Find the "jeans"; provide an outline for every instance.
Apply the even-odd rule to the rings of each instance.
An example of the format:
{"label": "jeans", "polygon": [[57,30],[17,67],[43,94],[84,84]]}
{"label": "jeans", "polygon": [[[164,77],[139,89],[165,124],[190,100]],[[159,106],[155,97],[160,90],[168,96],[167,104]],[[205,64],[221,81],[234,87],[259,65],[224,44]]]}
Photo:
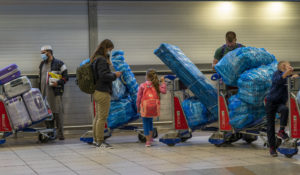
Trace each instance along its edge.
{"label": "jeans", "polygon": [[144,118],[142,118],[143,120],[144,134],[145,136],[149,136],[150,135],[150,131],[153,131],[153,118],[142,117]]}

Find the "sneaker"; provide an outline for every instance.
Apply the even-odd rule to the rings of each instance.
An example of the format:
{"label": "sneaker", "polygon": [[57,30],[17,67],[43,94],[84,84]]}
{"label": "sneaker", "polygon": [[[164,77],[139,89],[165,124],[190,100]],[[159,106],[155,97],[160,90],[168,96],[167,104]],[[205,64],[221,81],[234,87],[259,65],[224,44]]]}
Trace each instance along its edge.
{"label": "sneaker", "polygon": [[66,137],[63,136],[59,137],[59,140],[65,140],[65,138]]}
{"label": "sneaker", "polygon": [[270,155],[273,157],[277,157],[278,155],[276,149],[272,148],[270,148]]}
{"label": "sneaker", "polygon": [[151,147],[151,141],[147,141],[145,145],[145,147]]}
{"label": "sneaker", "polygon": [[283,130],[280,130],[277,135],[277,136],[283,140],[287,140],[289,137],[287,133]]}
{"label": "sneaker", "polygon": [[105,142],[101,142],[103,143],[99,144],[100,145],[96,147],[107,149],[113,149],[113,147],[109,144]]}

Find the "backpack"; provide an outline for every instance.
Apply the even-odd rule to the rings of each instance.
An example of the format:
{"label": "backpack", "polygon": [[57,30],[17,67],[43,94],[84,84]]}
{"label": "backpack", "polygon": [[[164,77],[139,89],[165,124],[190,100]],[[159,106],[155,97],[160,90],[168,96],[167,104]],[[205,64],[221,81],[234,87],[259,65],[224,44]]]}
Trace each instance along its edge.
{"label": "backpack", "polygon": [[93,69],[92,63],[87,63],[81,66],[82,67],[77,68],[76,73],[76,75],[77,83],[81,91],[86,93],[89,94],[93,94],[95,91],[95,87],[96,87],[94,78]]}
{"label": "backpack", "polygon": [[148,85],[146,84],[143,94],[143,96],[141,100],[141,116],[144,117],[155,117],[160,116],[160,99],[155,89],[152,85]]}

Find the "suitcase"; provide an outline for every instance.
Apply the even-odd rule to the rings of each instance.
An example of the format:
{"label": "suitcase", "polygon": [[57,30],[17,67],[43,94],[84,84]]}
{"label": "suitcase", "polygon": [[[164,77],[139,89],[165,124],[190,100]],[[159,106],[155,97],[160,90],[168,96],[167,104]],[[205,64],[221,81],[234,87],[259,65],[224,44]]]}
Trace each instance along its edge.
{"label": "suitcase", "polygon": [[21,74],[19,70],[18,71],[18,66],[16,64],[12,64],[0,70],[0,85],[2,85],[21,76]]}
{"label": "suitcase", "polygon": [[3,100],[4,99],[0,99],[0,132],[11,132],[12,130],[9,120],[5,107]]}
{"label": "suitcase", "polygon": [[10,98],[15,97],[29,91],[31,88],[31,83],[29,79],[25,76],[23,76],[4,84],[4,90],[7,97]]}
{"label": "suitcase", "polygon": [[48,116],[48,110],[44,101],[41,93],[39,89],[35,88],[33,88],[29,91],[22,95],[25,105],[27,108],[28,112],[30,115],[32,122],[36,122],[40,121],[44,119]]}
{"label": "suitcase", "polygon": [[22,98],[21,96],[18,96],[11,99],[5,101],[5,105],[10,118],[11,124],[14,130],[21,130],[31,125],[32,123],[32,122],[26,108]]}

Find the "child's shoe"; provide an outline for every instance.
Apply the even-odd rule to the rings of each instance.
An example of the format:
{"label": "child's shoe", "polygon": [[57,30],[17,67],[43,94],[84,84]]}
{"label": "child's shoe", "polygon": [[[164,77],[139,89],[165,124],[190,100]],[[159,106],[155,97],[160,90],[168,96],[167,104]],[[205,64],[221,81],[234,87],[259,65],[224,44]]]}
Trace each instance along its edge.
{"label": "child's shoe", "polygon": [[279,130],[279,131],[277,135],[277,136],[283,140],[287,140],[289,137],[287,133],[283,130]]}
{"label": "child's shoe", "polygon": [[145,147],[151,147],[151,141],[147,141],[145,145]]}
{"label": "child's shoe", "polygon": [[277,157],[278,156],[277,152],[275,148],[270,148],[270,155],[273,157]]}

